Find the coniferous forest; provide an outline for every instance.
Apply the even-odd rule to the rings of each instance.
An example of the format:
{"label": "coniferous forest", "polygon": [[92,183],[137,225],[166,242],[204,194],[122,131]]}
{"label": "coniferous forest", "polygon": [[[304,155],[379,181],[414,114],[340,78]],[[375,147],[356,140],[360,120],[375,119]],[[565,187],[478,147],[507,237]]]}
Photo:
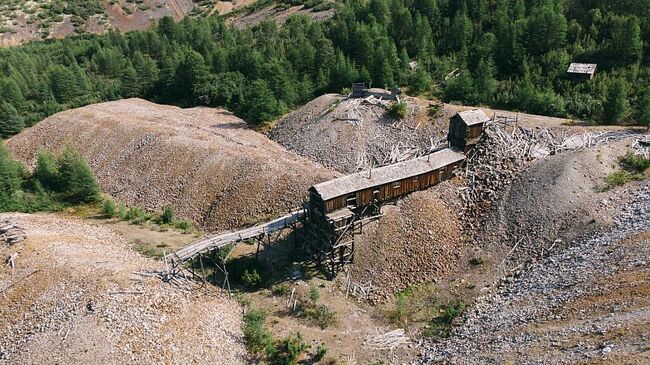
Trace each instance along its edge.
{"label": "coniferous forest", "polygon": [[[136,97],[186,107],[198,105],[223,106],[253,124],[267,122],[323,93],[340,91],[352,82],[370,82],[377,87],[407,86],[408,94],[438,97],[447,102],[489,106],[545,115],[574,118],[601,123],[637,122],[650,125],[650,0],[357,0],[338,3],[334,17],[324,22],[316,22],[305,16],[294,16],[281,26],[268,20],[249,30],[228,26],[222,17],[187,18],[177,23],[166,17],[150,30],[125,33],[111,32],[103,36],[90,35],[40,42],[0,50],[0,138],[6,138],[56,112],[97,102]],[[566,70],[570,62],[598,63],[599,70],[594,80],[578,82],[567,77]],[[457,69],[456,76],[445,80],[446,75]]]}

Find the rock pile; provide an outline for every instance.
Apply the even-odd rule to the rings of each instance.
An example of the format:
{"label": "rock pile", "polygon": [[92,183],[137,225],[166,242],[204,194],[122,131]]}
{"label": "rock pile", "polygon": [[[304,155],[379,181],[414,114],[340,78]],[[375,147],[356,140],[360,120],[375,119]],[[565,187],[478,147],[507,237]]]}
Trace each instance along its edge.
{"label": "rock pile", "polygon": [[646,358],[647,333],[650,328],[650,287],[647,280],[650,269],[650,219],[650,187],[646,184],[623,209],[615,219],[613,230],[582,240],[575,245],[502,279],[496,292],[479,298],[473,310],[463,318],[463,324],[453,330],[451,338],[438,343],[424,341],[420,364],[438,362],[451,364],[516,362],[521,363],[552,363],[607,362],[644,363]]}
{"label": "rock pile", "polygon": [[103,191],[128,205],[136,205],[148,210],[160,210],[167,205],[172,205],[177,216],[195,221],[206,230],[217,231],[233,229],[279,213],[283,214],[299,206],[306,195],[307,188],[313,184],[335,177],[335,173],[289,151],[246,126],[245,122],[226,111],[207,108],[183,109],[153,103],[138,99],[130,99],[93,105],[56,114],[10,139],[6,144],[13,155],[29,165],[34,165],[37,152],[40,148],[57,151],[71,144],[86,158],[97,177]]}
{"label": "rock pile", "polygon": [[348,281],[343,284],[345,290],[358,298],[374,303],[389,298],[397,292],[418,283],[443,277],[454,268],[457,258],[456,254],[461,244],[460,223],[452,207],[447,202],[451,199],[440,191],[452,182],[445,182],[444,186],[411,194],[393,206],[385,206],[381,209],[384,217],[363,227],[363,235],[357,237],[355,248],[355,262],[350,268]]}
{"label": "rock pile", "polygon": [[193,291],[161,282],[155,273],[164,269],[162,262],[144,257],[131,250],[125,240],[104,226],[93,226],[77,220],[60,219],[52,215],[3,214],[0,218],[21,222],[30,239],[11,247],[0,247],[0,256],[6,256],[13,251],[20,255],[13,268],[0,266],[0,363],[14,364],[61,363],[71,364],[146,363],[172,363],[183,364],[207,362],[229,364],[244,363],[246,356],[241,329],[241,308],[218,289],[207,287]]}
{"label": "rock pile", "polygon": [[397,120],[387,115],[385,107],[379,103],[368,102],[364,99],[344,98],[330,93],[320,97],[281,119],[269,133],[269,137],[288,149],[330,168],[345,173],[352,173],[371,167],[376,167],[405,160],[425,153],[445,140],[448,126],[448,117],[453,111],[445,109],[441,110],[439,118],[433,119],[429,114],[428,102],[413,98],[405,99],[408,105],[408,116],[402,120]]}

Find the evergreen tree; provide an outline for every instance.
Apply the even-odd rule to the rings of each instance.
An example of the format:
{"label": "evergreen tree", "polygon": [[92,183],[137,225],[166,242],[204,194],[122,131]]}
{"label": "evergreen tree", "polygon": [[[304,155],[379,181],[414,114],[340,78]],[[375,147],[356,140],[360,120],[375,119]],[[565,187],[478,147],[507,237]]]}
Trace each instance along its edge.
{"label": "evergreen tree", "polygon": [[649,130],[650,128],[650,90],[646,90],[645,94],[640,103],[640,116],[639,120],[640,124],[646,126]]}
{"label": "evergreen tree", "polygon": [[87,203],[99,201],[100,195],[100,190],[92,171],[80,154],[71,147],[67,146],[61,155],[57,158],[58,166],[58,182],[59,191],[62,195],[64,200],[70,203]]}
{"label": "evergreen tree", "polygon": [[266,81],[259,79],[253,81],[248,85],[245,100],[243,113],[247,119],[256,124],[270,121],[279,114],[279,107],[278,102],[268,84]]}
{"label": "evergreen tree", "polygon": [[604,120],[609,123],[614,123],[619,121],[627,115],[629,106],[627,96],[628,89],[625,80],[621,78],[616,78],[608,85],[606,96],[604,103]]}
{"label": "evergreen tree", "polygon": [[477,101],[484,103],[490,103],[496,90],[496,81],[495,77],[496,71],[494,64],[491,59],[484,59],[480,61],[476,70],[475,82],[477,97]]}
{"label": "evergreen tree", "polygon": [[19,115],[16,109],[10,104],[6,102],[2,101],[0,104],[0,138],[7,138],[11,136],[20,132],[25,126],[23,118]]}
{"label": "evergreen tree", "polygon": [[431,75],[422,68],[418,67],[411,75],[409,79],[409,89],[410,93],[416,95],[427,92],[430,90],[432,83]]}

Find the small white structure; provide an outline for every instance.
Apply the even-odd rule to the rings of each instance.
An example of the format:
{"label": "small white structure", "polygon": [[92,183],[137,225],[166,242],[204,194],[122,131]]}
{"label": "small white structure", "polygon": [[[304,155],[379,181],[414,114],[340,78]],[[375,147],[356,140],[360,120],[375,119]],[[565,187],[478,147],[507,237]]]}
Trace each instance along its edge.
{"label": "small white structure", "polygon": [[588,78],[589,80],[593,79],[597,70],[597,64],[579,63],[571,63],[567,71],[569,75],[579,78]]}

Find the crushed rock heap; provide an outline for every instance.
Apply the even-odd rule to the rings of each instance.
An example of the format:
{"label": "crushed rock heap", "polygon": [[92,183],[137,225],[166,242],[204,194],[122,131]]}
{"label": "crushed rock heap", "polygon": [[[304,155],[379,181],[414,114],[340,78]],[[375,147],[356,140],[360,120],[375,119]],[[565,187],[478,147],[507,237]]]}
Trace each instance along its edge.
{"label": "crushed rock heap", "polygon": [[138,98],[92,105],[56,114],[9,140],[7,146],[15,157],[30,165],[35,163],[37,152],[40,148],[57,151],[69,143],[86,158],[98,179],[103,191],[120,201],[152,210],[159,210],[170,203],[179,217],[191,219],[207,230],[226,230],[250,223],[274,214],[285,213],[301,203],[309,185],[336,177],[334,172],[286,150],[281,146],[247,127],[244,122],[227,111],[207,108],[181,109],[177,107],[158,105]]}

